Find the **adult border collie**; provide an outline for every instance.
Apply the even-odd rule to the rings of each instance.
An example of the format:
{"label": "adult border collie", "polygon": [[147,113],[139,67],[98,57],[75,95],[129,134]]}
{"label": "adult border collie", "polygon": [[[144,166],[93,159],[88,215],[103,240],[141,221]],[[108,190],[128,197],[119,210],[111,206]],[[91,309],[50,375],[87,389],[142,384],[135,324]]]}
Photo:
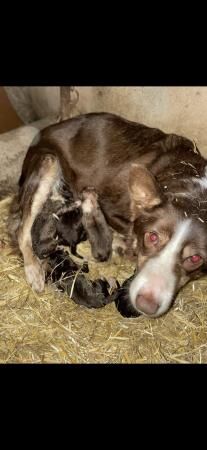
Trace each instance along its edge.
{"label": "adult border collie", "polygon": [[100,208],[109,227],[122,235],[136,249],[137,259],[137,272],[129,283],[128,293],[130,303],[137,312],[153,317],[158,317],[168,310],[176,294],[189,280],[199,278],[207,271],[207,164],[194,143],[184,137],[173,134],[167,134],[160,130],[127,120],[116,115],[107,113],[92,113],[79,116],[48,127],[39,134],[30,147],[25,158],[19,183],[19,191],[14,214],[9,220],[17,237],[19,246],[23,256],[26,277],[29,284],[37,291],[43,291],[45,279],[44,265],[33,251],[31,231],[35,220],[49,198],[64,198],[66,192],[70,192],[74,201],[78,201],[83,191],[91,186],[97,194]]}

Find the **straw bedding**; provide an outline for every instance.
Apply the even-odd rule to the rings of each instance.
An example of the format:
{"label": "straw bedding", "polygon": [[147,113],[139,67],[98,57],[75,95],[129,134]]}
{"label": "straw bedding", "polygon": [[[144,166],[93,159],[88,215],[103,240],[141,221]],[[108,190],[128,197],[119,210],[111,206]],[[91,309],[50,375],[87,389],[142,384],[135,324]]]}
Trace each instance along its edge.
{"label": "straw bedding", "polygon": [[[165,316],[157,319],[149,319],[141,316],[137,318],[128,319],[121,317],[114,304],[110,304],[103,308],[94,310],[77,305],[65,294],[57,291],[55,285],[48,285],[43,294],[35,294],[27,284],[24,277],[23,261],[11,246],[7,233],[7,220],[10,197],[0,202],[0,363],[7,363],[180,363],[207,363],[207,277],[189,284],[181,291],[172,308]],[[132,274],[134,266],[128,261],[117,256],[113,256],[112,261],[105,263],[98,263],[89,257],[90,278],[94,279],[101,276],[117,278],[121,282]],[[79,245],[78,251],[85,256],[90,256],[89,246],[87,242]]]}

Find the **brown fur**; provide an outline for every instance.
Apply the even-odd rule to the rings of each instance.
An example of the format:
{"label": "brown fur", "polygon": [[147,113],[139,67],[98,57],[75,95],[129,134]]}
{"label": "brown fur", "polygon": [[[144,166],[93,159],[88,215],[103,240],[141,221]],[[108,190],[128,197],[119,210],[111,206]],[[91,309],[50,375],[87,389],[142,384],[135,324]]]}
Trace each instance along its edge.
{"label": "brown fur", "polygon": [[34,219],[47,197],[37,202],[38,191],[41,187],[42,179],[41,170],[47,178],[50,169],[44,165],[44,158],[50,158],[58,169],[55,173],[53,183],[57,181],[65,186],[65,190],[71,191],[75,201],[80,198],[81,192],[92,184],[98,196],[98,203],[102,212],[105,222],[116,231],[125,236],[127,242],[133,242],[134,238],[138,238],[138,254],[143,244],[143,232],[139,227],[143,226],[147,220],[159,211],[165,216],[166,212],[165,205],[169,203],[177,215],[178,205],[173,203],[177,192],[180,188],[184,191],[192,189],[193,183],[185,184],[185,177],[203,176],[206,162],[198,150],[190,140],[173,134],[167,134],[159,130],[127,120],[115,115],[106,113],[93,113],[83,115],[57,124],[49,127],[42,132],[38,144],[30,147],[24,161],[19,186],[19,193],[18,208],[20,216],[23,217],[19,230],[19,243],[27,267],[29,261],[36,265],[34,256],[31,252],[30,232]]}
{"label": "brown fur", "polygon": [[91,245],[92,254],[96,260],[103,261],[108,260],[111,254],[112,248],[112,232],[107,223],[98,203],[98,196],[94,189],[89,187],[83,191],[81,196],[82,198],[82,208],[83,212],[82,223],[87,233],[88,238]]}

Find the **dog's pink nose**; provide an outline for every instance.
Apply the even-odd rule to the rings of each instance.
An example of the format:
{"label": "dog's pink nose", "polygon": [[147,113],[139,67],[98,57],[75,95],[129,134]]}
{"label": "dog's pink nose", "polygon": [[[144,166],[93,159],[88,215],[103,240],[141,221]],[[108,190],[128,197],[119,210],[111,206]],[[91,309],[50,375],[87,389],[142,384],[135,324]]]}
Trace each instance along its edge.
{"label": "dog's pink nose", "polygon": [[143,312],[143,313],[151,315],[156,313],[159,307],[159,305],[155,300],[151,292],[144,292],[141,294],[137,295],[136,300],[136,305],[139,311]]}

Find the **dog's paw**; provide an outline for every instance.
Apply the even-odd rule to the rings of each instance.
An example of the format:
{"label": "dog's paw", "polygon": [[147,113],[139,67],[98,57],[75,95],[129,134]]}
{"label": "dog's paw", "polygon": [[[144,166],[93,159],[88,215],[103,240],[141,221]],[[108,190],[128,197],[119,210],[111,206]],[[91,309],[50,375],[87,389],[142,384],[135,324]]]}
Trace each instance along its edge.
{"label": "dog's paw", "polygon": [[25,265],[25,273],[28,284],[37,292],[39,293],[43,291],[44,290],[45,282],[45,272],[43,268],[39,262],[35,259],[32,264]]}

